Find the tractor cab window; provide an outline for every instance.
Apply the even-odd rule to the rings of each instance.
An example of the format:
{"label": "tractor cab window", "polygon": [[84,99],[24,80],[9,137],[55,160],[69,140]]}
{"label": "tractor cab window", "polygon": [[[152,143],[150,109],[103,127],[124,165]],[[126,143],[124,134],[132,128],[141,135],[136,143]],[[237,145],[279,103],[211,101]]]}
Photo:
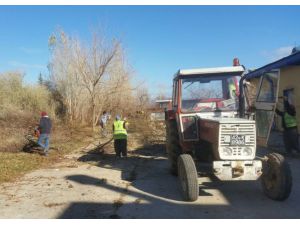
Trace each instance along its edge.
{"label": "tractor cab window", "polygon": [[275,91],[277,90],[277,78],[278,80],[277,74],[273,73],[266,73],[262,78],[261,84],[259,92],[257,99],[258,102],[273,102],[273,104],[276,100],[276,95]]}
{"label": "tractor cab window", "polygon": [[187,78],[182,79],[182,95],[181,108],[182,112],[212,112],[217,110],[220,111],[229,111],[237,109],[238,91],[239,77],[235,76],[226,75],[222,75],[216,76],[209,75],[206,76]]}

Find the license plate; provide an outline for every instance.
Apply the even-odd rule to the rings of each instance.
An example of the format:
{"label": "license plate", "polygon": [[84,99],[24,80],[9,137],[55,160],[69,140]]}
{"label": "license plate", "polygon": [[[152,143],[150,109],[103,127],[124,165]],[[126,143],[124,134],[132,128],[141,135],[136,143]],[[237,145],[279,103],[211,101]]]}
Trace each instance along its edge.
{"label": "license plate", "polygon": [[245,145],[245,136],[243,135],[231,135],[231,140],[230,144],[233,145]]}

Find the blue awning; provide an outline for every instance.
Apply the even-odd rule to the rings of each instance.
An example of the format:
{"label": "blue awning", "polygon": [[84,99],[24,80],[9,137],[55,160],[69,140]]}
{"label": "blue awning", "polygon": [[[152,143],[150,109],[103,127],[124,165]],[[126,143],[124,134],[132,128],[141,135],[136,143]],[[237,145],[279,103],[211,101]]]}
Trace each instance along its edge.
{"label": "blue awning", "polygon": [[248,73],[243,76],[243,79],[249,80],[249,79],[261,76],[262,74],[270,71],[274,69],[279,69],[284,67],[291,66],[300,65],[300,52],[297,52],[293,54],[283,58],[277,61],[273,62],[255,70]]}

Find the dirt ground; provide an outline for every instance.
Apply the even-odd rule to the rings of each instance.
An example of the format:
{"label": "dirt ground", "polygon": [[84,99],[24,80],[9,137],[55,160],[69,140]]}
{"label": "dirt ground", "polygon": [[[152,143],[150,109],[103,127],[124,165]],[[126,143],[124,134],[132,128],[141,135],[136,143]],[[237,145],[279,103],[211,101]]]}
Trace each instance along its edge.
{"label": "dirt ground", "polygon": [[67,156],[61,163],[53,165],[49,168],[35,171],[28,174],[14,183],[5,183],[0,186],[0,218],[300,218],[300,206],[299,202],[300,196],[300,168],[299,159],[289,159],[293,175],[293,188],[290,198],[283,202],[278,202],[268,199],[262,192],[259,181],[255,182],[220,182],[208,176],[199,177],[200,189],[200,195],[198,201],[189,203],[182,201],[178,180],[169,173],[169,166],[163,143],[146,146],[131,143],[129,158],[116,160],[112,151],[112,144],[107,145],[101,153],[91,145]]}

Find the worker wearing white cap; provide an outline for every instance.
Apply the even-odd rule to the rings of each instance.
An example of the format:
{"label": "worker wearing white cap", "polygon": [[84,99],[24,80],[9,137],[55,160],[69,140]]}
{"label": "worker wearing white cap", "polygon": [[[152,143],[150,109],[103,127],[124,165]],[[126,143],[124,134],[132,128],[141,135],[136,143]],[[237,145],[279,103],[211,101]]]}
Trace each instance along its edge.
{"label": "worker wearing white cap", "polygon": [[119,158],[123,157],[127,157],[127,135],[126,124],[127,122],[123,120],[121,120],[121,116],[119,115],[117,115],[115,120],[113,124],[113,132],[114,144],[114,148],[116,153],[116,157]]}

